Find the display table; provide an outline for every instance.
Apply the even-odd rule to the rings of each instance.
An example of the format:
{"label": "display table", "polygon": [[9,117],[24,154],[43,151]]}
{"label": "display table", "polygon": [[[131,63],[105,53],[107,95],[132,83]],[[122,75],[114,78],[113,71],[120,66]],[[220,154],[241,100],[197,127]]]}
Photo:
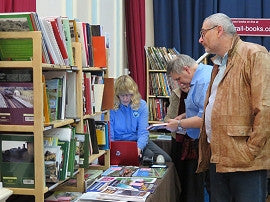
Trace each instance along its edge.
{"label": "display table", "polygon": [[161,179],[157,179],[157,183],[158,185],[154,193],[150,194],[147,199],[146,202],[178,202],[181,191],[181,187],[174,164],[172,162],[168,162],[170,163],[167,163],[168,167],[166,174]]}

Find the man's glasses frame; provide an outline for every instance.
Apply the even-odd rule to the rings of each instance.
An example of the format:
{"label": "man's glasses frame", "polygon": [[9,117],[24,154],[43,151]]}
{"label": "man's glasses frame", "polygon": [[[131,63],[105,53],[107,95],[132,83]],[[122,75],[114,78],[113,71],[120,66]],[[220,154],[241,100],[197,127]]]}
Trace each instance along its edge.
{"label": "man's glasses frame", "polygon": [[217,27],[219,25],[216,25],[212,27],[207,29],[201,29],[200,34],[201,37],[203,38],[207,32]]}

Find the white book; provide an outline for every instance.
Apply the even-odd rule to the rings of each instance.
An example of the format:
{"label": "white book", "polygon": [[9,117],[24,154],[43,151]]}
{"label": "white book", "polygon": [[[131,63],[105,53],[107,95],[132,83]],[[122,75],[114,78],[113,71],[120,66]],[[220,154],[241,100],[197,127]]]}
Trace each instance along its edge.
{"label": "white book", "polygon": [[48,22],[45,18],[41,18],[41,20],[44,26],[45,30],[47,33],[48,39],[49,39],[52,46],[53,51],[56,57],[56,61],[53,62],[56,64],[61,65],[65,65],[65,62],[64,61],[60,50],[54,35],[53,29],[50,22]]}
{"label": "white book", "polygon": [[94,92],[95,106],[95,112],[101,112],[102,110],[102,104],[103,96],[104,88],[104,84],[93,84],[94,88]]}
{"label": "white book", "polygon": [[78,34],[78,39],[81,44],[82,50],[82,65],[83,67],[87,67],[88,65],[88,63],[86,51],[87,51],[86,48],[86,43],[85,39],[84,34],[83,22],[76,22],[76,26]]}
{"label": "white book", "polygon": [[77,95],[77,89],[76,76],[76,72],[67,72],[67,85],[66,94],[67,92],[66,101],[66,117],[70,118],[74,118],[77,117],[77,101],[76,103]]}

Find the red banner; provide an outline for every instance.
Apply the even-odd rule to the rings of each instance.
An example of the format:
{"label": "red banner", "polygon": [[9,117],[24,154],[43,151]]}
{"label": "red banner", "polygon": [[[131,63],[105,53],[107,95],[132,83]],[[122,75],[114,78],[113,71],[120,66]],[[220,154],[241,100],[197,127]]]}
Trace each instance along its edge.
{"label": "red banner", "polygon": [[270,36],[270,19],[249,18],[248,18],[232,18],[232,21],[236,28],[236,30],[239,35],[246,36]]}

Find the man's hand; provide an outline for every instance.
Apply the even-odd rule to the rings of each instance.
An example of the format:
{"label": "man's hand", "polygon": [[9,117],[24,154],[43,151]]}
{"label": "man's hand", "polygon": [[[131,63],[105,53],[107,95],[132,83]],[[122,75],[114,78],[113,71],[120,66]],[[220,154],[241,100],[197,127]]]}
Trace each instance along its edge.
{"label": "man's hand", "polygon": [[178,120],[174,119],[169,119],[168,122],[168,126],[167,124],[166,129],[172,132],[174,132],[178,130]]}

